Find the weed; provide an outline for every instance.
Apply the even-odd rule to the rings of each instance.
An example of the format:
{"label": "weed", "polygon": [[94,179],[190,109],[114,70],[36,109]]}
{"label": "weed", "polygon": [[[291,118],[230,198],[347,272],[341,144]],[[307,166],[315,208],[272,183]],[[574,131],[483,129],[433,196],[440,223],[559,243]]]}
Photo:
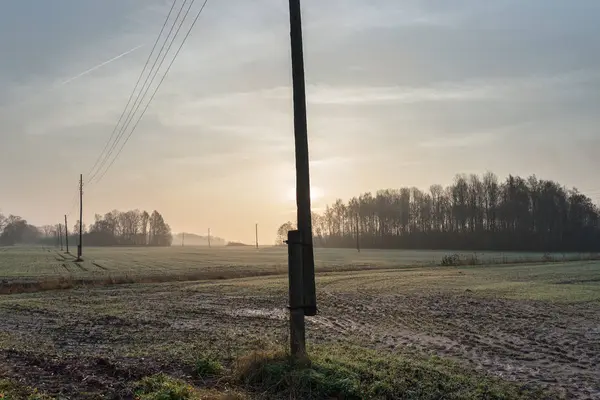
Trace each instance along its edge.
{"label": "weed", "polygon": [[218,375],[223,372],[224,368],[215,356],[210,355],[197,358],[195,366],[196,374],[200,377],[209,377],[213,376]]}

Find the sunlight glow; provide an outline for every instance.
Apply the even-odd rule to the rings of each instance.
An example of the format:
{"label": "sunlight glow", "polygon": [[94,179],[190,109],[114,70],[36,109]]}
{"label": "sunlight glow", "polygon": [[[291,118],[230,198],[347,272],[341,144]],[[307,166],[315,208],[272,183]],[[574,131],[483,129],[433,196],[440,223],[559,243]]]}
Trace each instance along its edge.
{"label": "sunlight glow", "polygon": [[[319,200],[323,197],[324,193],[322,189],[321,188],[312,186],[311,189],[311,202],[314,202]],[[286,195],[286,201],[291,201],[295,202],[296,198],[296,189],[297,188],[293,187],[287,190]]]}

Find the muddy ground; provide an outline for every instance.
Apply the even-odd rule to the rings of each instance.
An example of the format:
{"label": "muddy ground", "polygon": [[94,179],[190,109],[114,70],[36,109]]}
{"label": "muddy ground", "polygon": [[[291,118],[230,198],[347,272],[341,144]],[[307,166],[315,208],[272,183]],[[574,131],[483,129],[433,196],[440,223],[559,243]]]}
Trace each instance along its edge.
{"label": "muddy ground", "polygon": [[[0,297],[0,374],[64,398],[97,398],[101,392],[111,398],[132,398],[130,383],[146,375],[160,371],[193,380],[193,363],[196,355],[215,351],[226,362],[247,349],[269,343],[285,344],[287,335],[285,278],[253,278],[209,283],[168,283],[149,285],[126,285],[4,296]],[[395,352],[436,355],[457,360],[467,369],[475,369],[529,386],[543,386],[556,390],[569,399],[600,399],[600,301],[566,303],[510,299],[467,291],[416,290],[405,293],[396,292],[387,285],[385,291],[356,285],[344,290],[343,281],[355,282],[357,278],[340,274],[318,283],[320,315],[307,319],[308,340],[312,343],[344,342]],[[205,386],[211,382],[197,382]]]}

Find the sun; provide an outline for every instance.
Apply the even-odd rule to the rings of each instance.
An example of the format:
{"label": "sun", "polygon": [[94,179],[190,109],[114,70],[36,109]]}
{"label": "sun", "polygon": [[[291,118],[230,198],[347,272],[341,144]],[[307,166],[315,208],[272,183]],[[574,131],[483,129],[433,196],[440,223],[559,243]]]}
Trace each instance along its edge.
{"label": "sun", "polygon": [[[319,200],[323,197],[324,193],[322,189],[318,187],[312,186],[311,187],[311,202],[315,202]],[[286,195],[286,200],[295,202],[296,200],[296,187],[292,187],[287,190]]]}

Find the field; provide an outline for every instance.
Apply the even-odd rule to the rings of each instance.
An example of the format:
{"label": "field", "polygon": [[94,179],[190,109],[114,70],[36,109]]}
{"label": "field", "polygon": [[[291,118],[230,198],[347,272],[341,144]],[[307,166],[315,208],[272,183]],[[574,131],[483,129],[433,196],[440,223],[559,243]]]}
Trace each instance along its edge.
{"label": "field", "polygon": [[[54,249],[13,248],[0,252],[0,279],[7,295],[0,296],[0,394],[3,384],[37,388],[41,393],[68,398],[132,398],[136,383],[162,373],[200,389],[234,393],[252,398],[273,398],[273,386],[257,387],[253,379],[240,379],[239,359],[252,350],[281,349],[287,339],[287,271],[285,248],[208,249],[175,247],[168,249],[85,249],[85,263],[78,264]],[[516,398],[514,392],[529,398],[600,399],[600,262],[582,261],[541,263],[541,254],[477,254],[477,258],[483,265],[439,267],[442,258],[450,252],[316,250],[319,316],[307,318],[307,339],[317,367],[329,366],[335,358],[340,371],[357,371],[358,360],[375,360],[381,370],[397,371],[377,377],[397,392],[377,392],[380,398]],[[226,371],[210,378],[198,373],[198,367],[211,359]],[[437,396],[423,383],[433,373],[449,393]],[[366,373],[361,369],[355,384],[366,385],[360,377]],[[505,389],[510,395],[491,395]],[[492,391],[481,392],[481,383]],[[465,389],[479,387],[476,393]]]}
{"label": "field", "polygon": [[[146,248],[85,248],[84,263],[74,263],[74,256],[53,248],[31,247],[18,247],[9,249],[0,247],[0,278],[11,281],[37,281],[61,277],[87,280],[126,277],[137,279],[165,276],[170,280],[181,278],[226,278],[256,275],[285,274],[287,270],[287,249],[283,247],[262,247],[258,249],[251,247],[234,248],[218,247],[212,249],[196,247]],[[445,256],[455,254],[455,251],[402,251],[364,250],[360,253],[352,249],[315,249],[315,256],[318,268],[322,271],[339,271],[439,265]],[[548,256],[540,253],[459,252],[462,257],[478,264],[532,263],[541,261]],[[563,253],[552,255],[555,260],[582,260],[594,256],[589,254]]]}

